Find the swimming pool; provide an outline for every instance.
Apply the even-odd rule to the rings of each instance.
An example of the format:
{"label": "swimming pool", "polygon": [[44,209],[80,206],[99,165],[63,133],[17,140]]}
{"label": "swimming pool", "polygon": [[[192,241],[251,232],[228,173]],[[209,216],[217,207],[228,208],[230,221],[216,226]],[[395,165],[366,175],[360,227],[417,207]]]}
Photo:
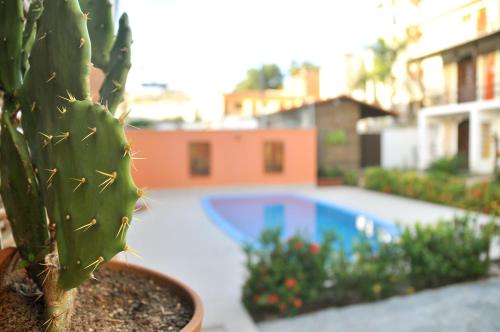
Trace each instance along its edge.
{"label": "swimming pool", "polygon": [[398,228],[393,224],[376,216],[333,203],[293,194],[274,194],[272,195],[237,195],[213,196],[205,197],[202,201],[203,208],[213,222],[232,238],[241,243],[255,244],[263,230],[267,228],[281,228],[281,238],[286,239],[298,233],[302,234],[317,243],[321,242],[327,232],[334,232],[338,240],[336,246],[342,246],[346,252],[350,252],[354,241],[359,240],[363,237],[374,243],[376,239],[386,242],[390,241],[399,234]]}

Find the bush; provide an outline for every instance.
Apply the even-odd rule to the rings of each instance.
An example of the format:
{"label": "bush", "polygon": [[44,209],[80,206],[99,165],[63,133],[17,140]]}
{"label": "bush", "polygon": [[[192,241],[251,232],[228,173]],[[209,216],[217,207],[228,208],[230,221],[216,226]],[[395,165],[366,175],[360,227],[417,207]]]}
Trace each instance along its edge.
{"label": "bush", "polygon": [[387,170],[380,168],[369,168],[365,173],[365,188],[373,190],[382,191],[386,193],[390,193],[437,203],[444,204],[479,212],[492,214],[496,215],[500,214],[500,185],[494,182],[485,182],[467,186],[465,181],[462,177],[451,176],[442,172],[436,172],[425,175],[419,175],[414,172],[405,172],[394,170]]}
{"label": "bush", "polygon": [[313,309],[329,306],[335,306],[377,300],[395,295],[412,293],[418,290],[479,278],[487,275],[490,263],[489,250],[492,237],[494,233],[493,223],[480,227],[476,221],[468,216],[454,218],[450,221],[439,221],[433,225],[426,226],[418,225],[404,229],[399,239],[390,243],[375,242],[364,239],[353,245],[353,253],[349,255],[335,249],[332,236],[327,236],[320,246],[298,235],[286,241],[280,240],[280,230],[269,230],[262,233],[258,246],[245,246],[247,258],[246,266],[248,275],[243,288],[243,304],[256,320],[279,316],[288,316]]}
{"label": "bush", "polygon": [[247,256],[246,267],[249,275],[243,287],[243,302],[246,308],[256,317],[261,317],[271,314],[291,315],[298,312],[304,305],[308,305],[314,300],[321,296],[325,280],[327,279],[326,262],[331,250],[332,238],[327,236],[321,245],[315,244],[298,235],[285,242],[280,240],[280,229],[267,230],[262,234],[259,242],[260,248],[256,249],[250,246],[244,248]]}
{"label": "bush", "polygon": [[357,171],[352,169],[346,170],[336,167],[335,167],[327,169],[323,168],[319,168],[318,173],[318,177],[325,178],[341,178],[344,184],[354,186],[358,184],[358,180],[359,176]]}
{"label": "bush", "polygon": [[464,163],[461,157],[457,156],[459,155],[449,158],[450,157],[444,157],[436,160],[429,166],[428,171],[432,173],[441,173],[449,175],[458,175],[464,167]]}
{"label": "bush", "polygon": [[440,286],[472,279],[478,278],[487,274],[489,267],[489,250],[493,229],[493,224],[489,224],[480,229],[475,219],[466,216],[454,218],[451,222],[439,222],[433,225],[418,225],[414,228],[406,228],[401,236],[400,245],[405,256],[404,259],[409,263],[409,281],[414,288],[421,289]]}
{"label": "bush", "polygon": [[340,305],[345,304],[369,301],[385,298],[402,292],[405,288],[405,265],[402,259],[402,252],[400,247],[394,244],[380,244],[379,250],[375,250],[373,246],[367,241],[362,241],[354,245],[354,254],[352,258],[348,258],[343,252],[333,253],[332,275],[334,286],[331,292],[332,302]]}

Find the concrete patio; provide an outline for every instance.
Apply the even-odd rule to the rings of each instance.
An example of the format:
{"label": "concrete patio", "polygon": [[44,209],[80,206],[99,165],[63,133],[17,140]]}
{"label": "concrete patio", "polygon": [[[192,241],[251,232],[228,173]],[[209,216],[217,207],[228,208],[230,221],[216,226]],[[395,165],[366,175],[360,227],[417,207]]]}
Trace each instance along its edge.
{"label": "concrete patio", "polygon": [[[202,197],[214,194],[292,192],[331,201],[374,214],[386,219],[404,224],[411,224],[418,220],[425,223],[432,222],[440,218],[448,218],[463,211],[443,206],[399,197],[352,187],[340,187],[318,188],[311,186],[287,186],[205,188],[152,191],[148,202],[150,209],[138,214],[130,229],[128,243],[145,258],[128,257],[129,261],[163,272],[178,278],[196,290],[201,296],[205,306],[204,332],[254,332],[259,330],[240,303],[240,291],[244,278],[244,256],[239,245],[231,239],[212,223],[205,214],[200,203]],[[442,320],[455,324],[460,322],[452,315],[429,316],[425,326],[417,324],[420,320],[417,309],[412,307],[428,302],[437,304],[441,301],[449,301],[457,306],[462,306],[458,299],[449,298],[452,292],[445,289],[426,300],[425,292],[414,296],[389,300],[388,311],[392,306],[406,308],[406,313],[403,309],[394,311],[394,318],[410,325],[415,321],[415,328],[404,331],[431,331],[426,327],[439,325]],[[319,317],[325,317],[323,321],[342,326],[346,330],[351,329],[358,305],[349,309],[332,309],[312,315],[308,315],[292,320],[281,321],[260,326],[263,331],[335,331],[329,327],[317,329],[308,324]],[[463,306],[469,306],[472,316],[482,314],[485,307],[462,301]],[[368,313],[382,305],[378,312],[385,310],[382,303],[361,306]],[[482,289],[496,288],[500,284],[499,280],[492,279],[486,282],[487,287],[478,286]],[[474,283],[455,287],[464,287],[468,292],[457,294],[476,294]],[[403,331],[391,329],[387,320],[380,322],[381,331]],[[351,331],[372,331],[372,325],[359,325]],[[496,294],[496,305],[491,308],[500,308],[500,297]],[[350,310],[354,310],[354,314],[344,314]],[[423,296],[424,300],[419,301],[414,299]]]}

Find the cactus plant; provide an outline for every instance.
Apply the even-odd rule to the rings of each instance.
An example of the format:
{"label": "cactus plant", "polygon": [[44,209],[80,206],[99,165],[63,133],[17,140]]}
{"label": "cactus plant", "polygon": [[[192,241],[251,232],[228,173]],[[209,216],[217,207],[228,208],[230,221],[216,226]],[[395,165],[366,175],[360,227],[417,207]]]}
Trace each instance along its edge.
{"label": "cactus plant", "polygon": [[[126,13],[121,17],[118,33],[115,39],[109,0],[32,0],[26,14],[23,8],[23,0],[1,0],[0,5],[0,89],[3,94],[0,146],[1,193],[17,246],[30,276],[43,289],[47,316],[44,327],[49,331],[65,331],[70,321],[75,288],[93,276],[94,272],[120,252],[130,250],[125,241],[135,204],[143,192],[134,185],[130,172],[131,152],[123,130],[124,117],[115,117],[114,112],[122,98],[130,65],[131,34]],[[107,74],[101,92],[101,103],[91,102],[89,77],[93,62]],[[22,134],[17,128],[21,114]]]}

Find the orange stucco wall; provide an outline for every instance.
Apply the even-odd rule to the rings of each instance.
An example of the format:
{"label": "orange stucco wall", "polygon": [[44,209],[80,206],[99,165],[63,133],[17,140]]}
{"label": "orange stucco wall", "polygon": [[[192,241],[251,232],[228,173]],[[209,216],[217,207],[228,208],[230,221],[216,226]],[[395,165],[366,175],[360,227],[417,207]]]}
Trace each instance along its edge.
{"label": "orange stucco wall", "polygon": [[[137,152],[137,157],[146,158],[142,160],[134,160],[133,177],[139,187],[156,188],[216,186],[247,184],[314,183],[316,172],[316,134],[314,129],[294,129],[290,130],[270,129],[268,130],[212,131],[176,131],[130,130],[126,132],[133,150]],[[204,141],[211,143],[211,174],[207,176],[190,176],[188,145],[192,142]],[[265,174],[264,169],[263,145],[265,140],[284,141],[284,171],[279,174]]]}

